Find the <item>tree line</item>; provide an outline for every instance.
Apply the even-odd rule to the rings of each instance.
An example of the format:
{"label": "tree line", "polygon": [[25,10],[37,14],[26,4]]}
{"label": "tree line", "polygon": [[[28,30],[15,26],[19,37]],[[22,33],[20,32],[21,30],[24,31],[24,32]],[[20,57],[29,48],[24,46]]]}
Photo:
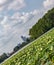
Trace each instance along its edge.
{"label": "tree line", "polygon": [[26,45],[40,36],[49,30],[54,27],[54,8],[53,8],[47,12],[43,17],[39,19],[37,23],[33,26],[32,27],[29,31],[29,33],[30,37],[25,39],[27,40],[21,43],[23,44],[21,44],[16,46],[13,50],[13,52],[9,53],[8,54],[4,53],[0,56],[0,64],[2,62],[13,54],[24,46]]}
{"label": "tree line", "polygon": [[34,40],[35,39],[37,38],[46,32],[50,29],[54,27],[54,8],[50,10],[43,16],[43,17],[38,20],[38,21],[29,31],[30,38]]}

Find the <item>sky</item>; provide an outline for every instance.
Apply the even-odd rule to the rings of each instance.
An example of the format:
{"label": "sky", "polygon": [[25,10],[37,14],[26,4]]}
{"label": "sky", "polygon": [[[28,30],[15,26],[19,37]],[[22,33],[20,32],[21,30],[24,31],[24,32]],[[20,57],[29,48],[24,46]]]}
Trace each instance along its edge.
{"label": "sky", "polygon": [[40,18],[50,9],[54,7],[54,0],[0,0],[0,55],[3,53],[7,53],[13,51],[13,49],[17,44],[22,42],[21,36],[25,36],[28,37],[29,35],[29,30],[38,20]]}

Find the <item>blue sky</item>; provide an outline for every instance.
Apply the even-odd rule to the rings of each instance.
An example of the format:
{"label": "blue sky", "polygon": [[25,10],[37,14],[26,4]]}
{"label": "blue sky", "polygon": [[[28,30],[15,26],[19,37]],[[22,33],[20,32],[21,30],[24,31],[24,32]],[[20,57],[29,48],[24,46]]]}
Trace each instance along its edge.
{"label": "blue sky", "polygon": [[20,10],[22,11],[29,12],[35,9],[38,9],[43,5],[41,4],[42,0],[36,1],[38,0],[25,0],[26,4],[26,6],[22,9]]}
{"label": "blue sky", "polygon": [[50,9],[53,7],[54,7],[54,0],[0,0],[0,54],[1,54],[5,52],[7,53],[12,51],[13,49],[17,44],[22,42],[21,36],[23,35],[24,36],[29,36],[28,33],[29,35],[29,30],[38,20],[40,18]]}

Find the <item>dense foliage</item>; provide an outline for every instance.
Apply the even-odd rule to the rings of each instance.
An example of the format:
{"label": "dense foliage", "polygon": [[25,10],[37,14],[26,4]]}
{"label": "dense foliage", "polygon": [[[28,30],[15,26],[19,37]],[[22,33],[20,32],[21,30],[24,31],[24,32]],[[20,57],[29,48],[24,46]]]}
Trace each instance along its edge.
{"label": "dense foliage", "polygon": [[40,36],[44,33],[50,29],[54,27],[54,8],[50,10],[40,19],[39,20],[34,26],[30,29],[29,34],[31,37],[31,39],[35,39]]}
{"label": "dense foliage", "polygon": [[29,43],[30,43],[30,39],[28,38],[26,38],[26,41],[22,42],[22,44],[17,45],[13,50],[13,52],[16,52],[17,51]]}
{"label": "dense foliage", "polygon": [[20,49],[22,50],[20,51],[16,54],[10,58],[2,64],[0,65],[54,65],[54,28],[52,29],[48,32],[37,39],[33,42],[28,45],[29,46],[22,48],[24,49]]}
{"label": "dense foliage", "polygon": [[5,53],[3,53],[0,57],[0,63],[6,59],[8,58],[7,54]]}

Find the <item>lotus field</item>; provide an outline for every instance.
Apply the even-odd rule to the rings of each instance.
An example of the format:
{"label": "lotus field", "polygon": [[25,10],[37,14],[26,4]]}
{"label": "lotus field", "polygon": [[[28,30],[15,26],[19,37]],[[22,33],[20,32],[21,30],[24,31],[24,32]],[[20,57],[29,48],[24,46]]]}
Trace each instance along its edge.
{"label": "lotus field", "polygon": [[27,45],[29,46],[27,46],[20,51],[16,54],[6,61],[5,61],[0,65],[54,65],[54,28],[52,29],[43,35],[41,36],[37,39],[29,44]]}

